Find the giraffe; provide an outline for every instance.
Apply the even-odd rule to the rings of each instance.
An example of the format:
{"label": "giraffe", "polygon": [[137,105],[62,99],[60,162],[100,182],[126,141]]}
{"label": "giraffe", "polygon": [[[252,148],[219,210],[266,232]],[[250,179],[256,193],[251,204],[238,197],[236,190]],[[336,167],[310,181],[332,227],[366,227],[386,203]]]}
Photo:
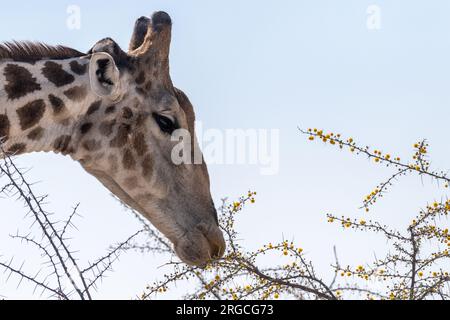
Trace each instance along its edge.
{"label": "giraffe", "polygon": [[15,42],[0,45],[0,141],[5,154],[14,156],[34,152],[52,152],[71,157],[123,202],[143,215],[172,242],[177,256],[188,265],[204,265],[209,259],[222,257],[225,247],[223,235],[218,225],[217,213],[210,192],[210,180],[205,162],[174,164],[170,157],[175,143],[170,136],[179,129],[189,130],[191,142],[197,148],[194,126],[195,118],[193,107],[188,98],[182,91],[173,86],[169,73],[169,54],[172,24],[170,16],[164,12],[156,12],[150,17],[141,17],[136,21],[128,51],[124,52],[114,40],[106,38],[97,42],[87,54],[62,46],[51,46],[39,43]]}

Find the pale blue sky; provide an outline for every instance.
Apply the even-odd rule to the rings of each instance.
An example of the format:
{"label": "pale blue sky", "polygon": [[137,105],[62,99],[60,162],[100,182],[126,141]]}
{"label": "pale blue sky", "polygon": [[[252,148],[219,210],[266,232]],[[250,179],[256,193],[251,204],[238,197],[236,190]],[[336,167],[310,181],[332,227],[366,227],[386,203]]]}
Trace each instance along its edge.
{"label": "pale blue sky", "polygon": [[[236,196],[250,189],[258,192],[257,203],[246,210],[238,224],[245,245],[250,248],[285,237],[296,239],[324,273],[333,258],[332,247],[336,243],[343,264],[362,263],[372,257],[374,252],[383,252],[385,243],[372,237],[346,233],[326,223],[325,212],[357,216],[366,216],[357,209],[364,195],[391,172],[316,142],[312,144],[298,134],[297,127],[321,127],[355,137],[363,143],[380,147],[406,158],[411,152],[411,146],[417,139],[426,138],[430,140],[433,165],[443,169],[450,167],[447,131],[450,100],[450,2],[444,0],[426,1],[403,0],[391,1],[348,0],[344,1],[197,1],[45,1],[6,2],[0,12],[0,40],[37,40],[54,44],[62,44],[86,51],[99,39],[110,35],[126,50],[135,19],[157,10],[166,10],[174,21],[171,57],[171,71],[174,84],[186,92],[195,106],[198,118],[206,128],[254,128],[281,129],[280,172],[274,176],[261,176],[256,166],[210,166],[213,197]],[[39,190],[51,194],[51,210],[69,212],[72,204],[80,201],[83,218],[79,222],[73,245],[80,250],[80,258],[91,259],[102,252],[110,243],[124,238],[138,228],[137,224],[109,195],[103,187],[69,159],[54,155],[36,154],[17,159],[22,166],[33,168],[28,177],[40,181]],[[130,298],[165,270],[157,269],[166,259],[130,254],[125,256],[99,290],[98,298]],[[407,178],[369,215],[396,225],[410,221],[417,208],[443,195],[426,180]],[[22,246],[7,239],[7,233],[14,233],[21,218],[19,205],[7,200],[0,200],[0,254],[23,256]],[[367,7],[374,4],[381,8],[381,31],[371,31],[366,28]],[[68,30],[66,8],[73,3],[81,8],[81,30]],[[16,283],[0,283],[0,295],[8,297],[28,297],[31,293],[26,287],[16,292]]]}

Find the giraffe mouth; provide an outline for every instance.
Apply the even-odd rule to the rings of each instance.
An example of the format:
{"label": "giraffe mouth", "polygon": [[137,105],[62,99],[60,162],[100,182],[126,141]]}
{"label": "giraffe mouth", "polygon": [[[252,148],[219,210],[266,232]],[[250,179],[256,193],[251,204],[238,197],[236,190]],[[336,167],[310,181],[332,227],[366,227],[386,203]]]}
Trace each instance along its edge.
{"label": "giraffe mouth", "polygon": [[204,266],[210,261],[217,259],[223,256],[225,249],[225,242],[221,230],[215,226],[207,227],[203,224],[199,224],[193,232],[188,233],[178,241],[175,243],[174,248],[177,255],[185,264],[196,266]]}

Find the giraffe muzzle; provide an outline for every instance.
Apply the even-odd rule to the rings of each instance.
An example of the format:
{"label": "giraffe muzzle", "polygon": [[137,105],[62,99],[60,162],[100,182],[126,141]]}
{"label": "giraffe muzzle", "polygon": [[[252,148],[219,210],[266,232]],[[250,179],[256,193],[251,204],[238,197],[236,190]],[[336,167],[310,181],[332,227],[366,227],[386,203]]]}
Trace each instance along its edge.
{"label": "giraffe muzzle", "polygon": [[213,260],[222,257],[225,251],[226,244],[221,230],[216,226],[208,226],[202,223],[197,226],[197,229],[187,234],[181,240],[177,241],[174,248],[177,255],[186,264],[198,266],[202,266]]}

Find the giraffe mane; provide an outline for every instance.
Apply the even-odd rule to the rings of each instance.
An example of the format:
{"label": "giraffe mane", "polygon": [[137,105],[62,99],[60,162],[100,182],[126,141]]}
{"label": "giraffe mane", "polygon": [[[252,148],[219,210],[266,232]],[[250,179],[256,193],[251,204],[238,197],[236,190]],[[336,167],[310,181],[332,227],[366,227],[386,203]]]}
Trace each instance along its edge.
{"label": "giraffe mane", "polygon": [[77,50],[61,45],[54,46],[39,42],[21,41],[13,41],[11,42],[0,43],[0,60],[9,59],[20,62],[34,62],[45,58],[50,59],[60,60],[84,56],[87,54],[82,53]]}

